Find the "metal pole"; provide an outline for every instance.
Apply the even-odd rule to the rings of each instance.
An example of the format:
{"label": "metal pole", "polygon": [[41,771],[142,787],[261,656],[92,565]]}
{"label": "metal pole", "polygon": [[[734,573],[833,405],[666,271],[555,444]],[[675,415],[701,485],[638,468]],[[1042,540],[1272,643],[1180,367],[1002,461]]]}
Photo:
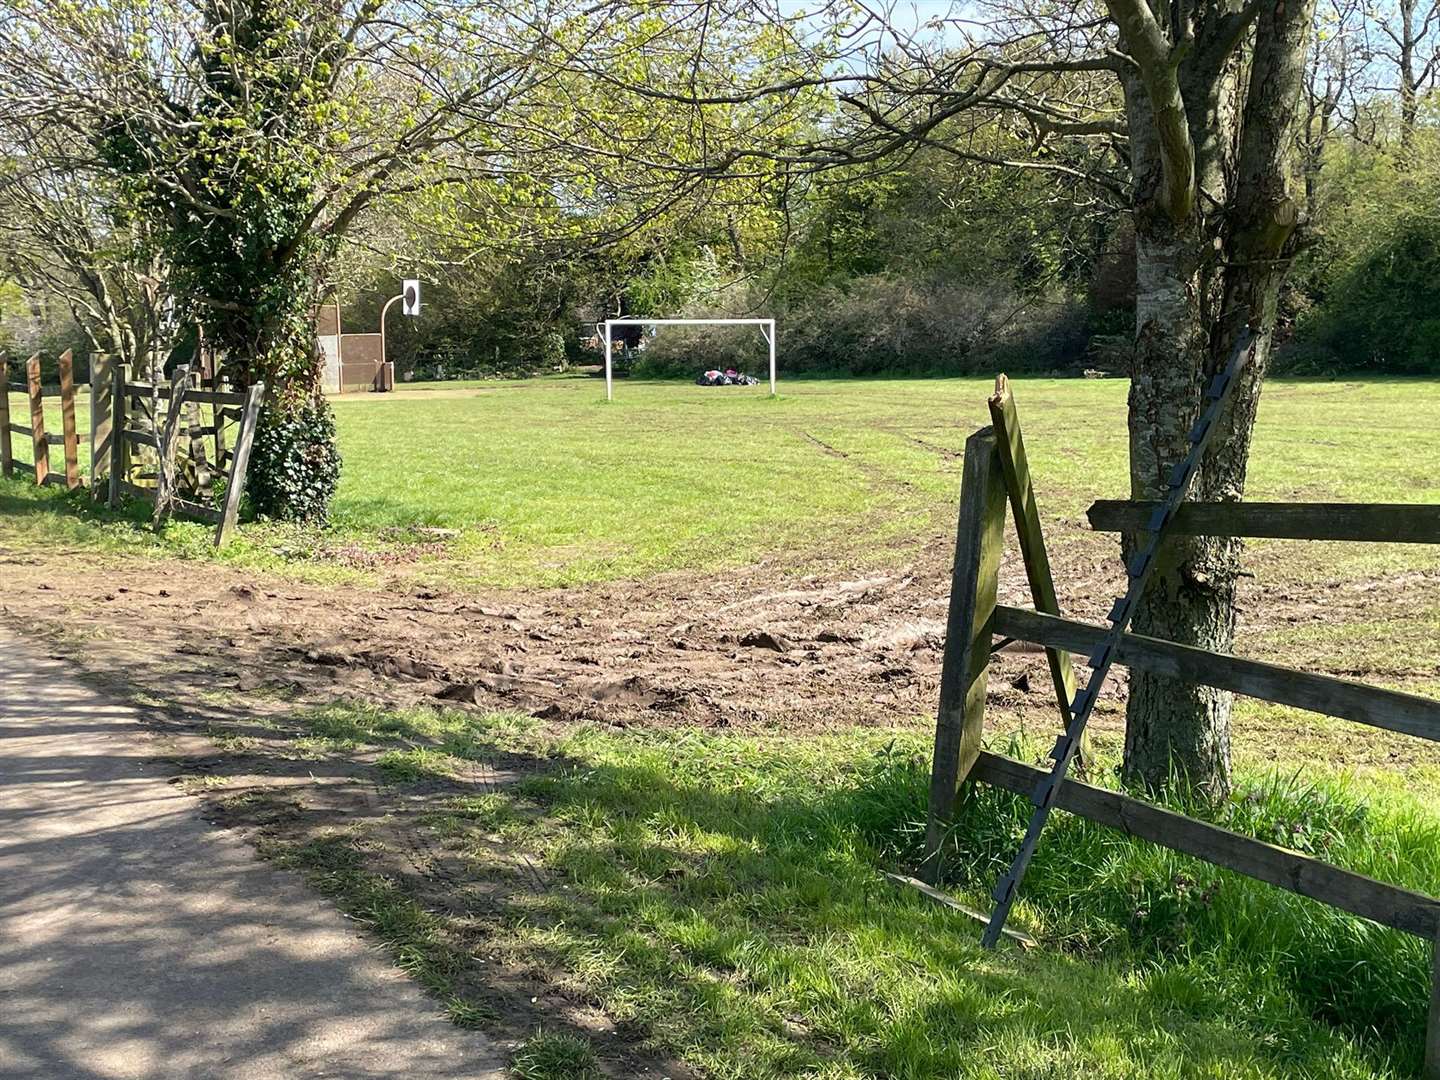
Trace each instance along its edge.
{"label": "metal pole", "polygon": [[607,401],[613,401],[612,365],[611,324],[608,319],[604,325],[605,371]]}
{"label": "metal pole", "polygon": [[767,340],[769,347],[769,359],[770,393],[772,397],[776,395],[776,345],[775,322],[772,318],[768,324]]}
{"label": "metal pole", "polygon": [[389,299],[382,308],[380,319],[381,357],[382,368],[388,359],[386,336],[386,316],[390,308],[396,301],[404,298],[403,293]]}
{"label": "metal pole", "polygon": [[336,329],[335,340],[337,367],[337,377],[336,394],[344,394],[344,372],[343,333],[341,323],[341,309],[337,292],[334,302],[336,314]]}

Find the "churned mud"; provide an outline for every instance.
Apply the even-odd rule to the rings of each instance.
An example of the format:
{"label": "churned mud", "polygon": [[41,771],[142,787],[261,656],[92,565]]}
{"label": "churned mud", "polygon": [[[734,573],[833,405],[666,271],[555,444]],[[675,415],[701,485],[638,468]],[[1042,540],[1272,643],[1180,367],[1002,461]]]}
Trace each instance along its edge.
{"label": "churned mud", "polygon": [[[312,702],[354,697],[393,707],[432,704],[522,712],[559,724],[582,720],[622,726],[661,725],[793,733],[929,724],[936,705],[949,586],[950,542],[938,536],[907,566],[797,577],[765,566],[554,590],[458,591],[412,585],[399,575],[372,585],[311,585],[199,562],[122,560],[71,553],[0,552],[0,617],[31,633],[70,642],[77,659],[104,675],[148,684],[148,691],[173,698],[186,686]],[[1288,574],[1266,575],[1263,568],[1243,583],[1236,650],[1257,658],[1421,692],[1440,681],[1440,650],[1432,630],[1440,614],[1440,572],[1421,570],[1374,581],[1296,581]],[[995,731],[1023,728],[1044,735],[1057,717],[1044,656],[1037,648],[1012,645],[996,655],[988,691]],[[1051,552],[1063,605],[1075,617],[1099,622],[1122,582],[1109,541],[1074,528]],[[1125,694],[1124,672],[1116,671],[1094,723],[1100,739],[1119,737]],[[1029,606],[1024,573],[1011,544],[1001,571],[1000,602]],[[1385,734],[1356,728],[1336,745],[1341,760],[1363,760]],[[1406,751],[1425,757],[1423,744],[1397,736]]]}

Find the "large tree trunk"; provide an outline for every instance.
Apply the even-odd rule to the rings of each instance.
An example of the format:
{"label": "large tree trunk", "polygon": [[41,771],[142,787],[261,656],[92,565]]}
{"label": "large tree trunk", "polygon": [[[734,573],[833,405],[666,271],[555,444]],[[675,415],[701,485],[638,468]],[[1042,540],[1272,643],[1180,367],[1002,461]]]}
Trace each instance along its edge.
{"label": "large tree trunk", "polygon": [[[1162,498],[1170,468],[1189,452],[1188,433],[1200,411],[1205,375],[1216,367],[1211,331],[1219,299],[1206,240],[1153,224],[1137,232],[1137,339],[1129,402],[1131,495],[1142,501]],[[1127,777],[1157,789],[1179,776],[1217,795],[1228,787],[1230,767],[1229,695],[1209,688],[1135,670],[1131,675],[1124,766]],[[1235,574],[1238,555],[1234,541],[1197,537],[1169,543],[1155,568],[1133,623],[1136,632],[1208,649],[1228,652],[1233,639]],[[1222,472],[1207,466],[1201,478],[1201,498],[1236,496],[1243,487],[1244,459]]]}
{"label": "large tree trunk", "polygon": [[[1208,380],[1226,365],[1245,326],[1257,336],[1255,360],[1240,382],[1189,497],[1204,501],[1237,500],[1243,496],[1250,442],[1280,287],[1292,257],[1297,208],[1288,191],[1311,4],[1301,3],[1260,13],[1248,66],[1235,49],[1221,49],[1231,5],[1219,2],[1197,20],[1200,32],[1174,75],[1192,150],[1195,198],[1176,200],[1175,164],[1187,149],[1151,104],[1151,80],[1131,72],[1124,78],[1135,188],[1137,295],[1136,341],[1129,406],[1131,492],[1134,499],[1159,499],[1171,467],[1185,457]],[[1139,671],[1131,673],[1123,770],[1127,779],[1158,791],[1178,783],[1218,799],[1230,788],[1230,694]],[[1172,539],[1162,552],[1134,620],[1135,631],[1223,653],[1232,650],[1240,544],[1236,540],[1203,537]]]}

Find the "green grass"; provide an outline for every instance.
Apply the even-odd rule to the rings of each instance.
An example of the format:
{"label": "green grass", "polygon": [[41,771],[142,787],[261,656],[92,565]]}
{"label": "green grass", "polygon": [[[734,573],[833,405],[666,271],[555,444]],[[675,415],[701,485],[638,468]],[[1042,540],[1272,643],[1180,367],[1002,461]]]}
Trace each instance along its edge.
{"label": "green grass", "polygon": [[539,1031],[512,1057],[511,1070],[517,1080],[602,1080],[604,1074],[600,1071],[596,1057],[590,1045],[578,1036]]}
{"label": "green grass", "polygon": [[[874,562],[904,560],[927,538],[948,529],[958,488],[960,451],[967,435],[985,422],[989,379],[787,381],[773,401],[762,390],[726,392],[673,383],[620,382],[610,405],[598,380],[576,377],[478,384],[409,386],[392,395],[352,395],[335,400],[345,466],[331,534],[252,526],[225,557],[244,565],[295,565],[342,575],[399,565],[421,575],[463,583],[526,586],[580,583],[779,557],[798,568],[836,553]],[[1253,452],[1251,498],[1440,502],[1440,478],[1433,469],[1433,432],[1440,429],[1440,385],[1433,380],[1376,380],[1348,383],[1285,380],[1266,386]],[[1126,493],[1125,380],[1023,379],[1014,385],[1046,520],[1075,519],[1091,499]],[[4,535],[203,556],[209,530],[197,525],[172,525],[159,540],[144,537],[137,518],[75,520],[59,491],[36,493],[18,481],[0,485]],[[1434,566],[1433,553],[1411,549],[1330,545],[1325,556],[1329,571],[1341,579],[1412,565]],[[417,525],[461,530],[438,544],[410,530]],[[1072,542],[1074,530],[1060,528],[1055,543]]]}
{"label": "green grass", "polygon": [[[516,755],[536,765],[531,779],[498,793],[439,801],[429,820],[438,840],[472,864],[476,879],[494,878],[494,843],[541,866],[552,884],[546,890],[516,889],[484,948],[529,970],[546,970],[562,992],[600,1004],[613,1020],[712,1077],[738,1080],[1124,1077],[1384,1078],[1416,1075],[1429,989],[1429,945],[1063,814],[1052,821],[1015,918],[1044,941],[1034,952],[980,950],[978,925],[882,878],[880,870],[911,867],[920,843],[927,779],[923,735],[865,730],[811,739],[580,728],[558,736],[524,718],[423,710],[395,713],[336,706],[310,717],[317,729],[383,749],[420,743],[449,758]],[[1432,893],[1440,889],[1440,815],[1401,792],[1337,778],[1303,782],[1279,773],[1251,773],[1216,816],[1229,827],[1314,852],[1330,861]],[[976,906],[1024,827],[1026,801],[984,789],[963,804],[949,859],[951,888]],[[387,883],[360,870],[360,838],[305,853],[352,914]],[[370,920],[392,948],[438,966],[438,993],[463,998],[464,949],[416,952],[413,921],[390,914]],[[337,882],[326,860],[347,851],[347,877]],[[447,938],[446,916],[432,915],[427,941]]]}

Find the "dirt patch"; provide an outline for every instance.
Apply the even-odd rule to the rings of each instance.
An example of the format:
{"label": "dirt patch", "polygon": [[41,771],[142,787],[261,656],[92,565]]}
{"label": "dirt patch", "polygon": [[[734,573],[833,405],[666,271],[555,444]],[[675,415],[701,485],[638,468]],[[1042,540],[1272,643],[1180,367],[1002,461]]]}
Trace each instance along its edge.
{"label": "dirt patch", "polygon": [[[62,558],[0,550],[6,563],[0,615],[71,640],[90,667],[191,672],[199,685],[319,703],[344,695],[390,706],[429,704],[524,712],[559,722],[582,718],[620,726],[658,725],[800,733],[864,726],[930,725],[937,696],[949,583],[950,539],[938,534],[911,565],[898,569],[795,577],[768,566],[710,576],[680,574],[573,589],[473,592],[413,587],[400,578],[378,587],[304,585],[204,563],[107,560],[70,553]],[[1267,581],[1263,567],[1241,587],[1238,652],[1352,678],[1379,678],[1395,687],[1432,685],[1440,673],[1433,632],[1440,573],[1422,570],[1363,583]],[[1064,600],[1075,617],[1100,622],[1122,582],[1109,540],[1059,521],[1051,551]],[[996,655],[989,686],[994,730],[1049,731],[1055,723],[1053,693],[1042,652],[1014,645]],[[1419,648],[1387,649],[1364,632],[1337,648],[1334,631],[1383,616],[1385,633],[1421,643]],[[1126,690],[1119,672],[1094,723],[1100,738],[1118,738]],[[1001,602],[1028,606],[1024,575],[1011,545],[1001,572]],[[1404,752],[1424,755],[1423,744],[1403,739]],[[1358,742],[1387,735],[1355,728]]]}

